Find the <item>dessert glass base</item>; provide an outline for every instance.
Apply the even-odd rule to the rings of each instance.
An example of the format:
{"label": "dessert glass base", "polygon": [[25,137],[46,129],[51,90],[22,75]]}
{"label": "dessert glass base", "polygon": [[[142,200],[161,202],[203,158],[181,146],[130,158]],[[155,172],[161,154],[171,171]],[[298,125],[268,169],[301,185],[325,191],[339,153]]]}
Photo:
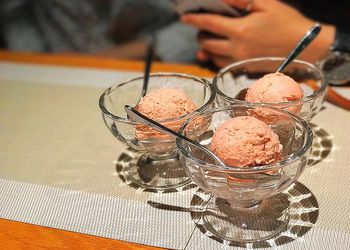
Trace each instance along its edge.
{"label": "dessert glass base", "polygon": [[[317,222],[319,214],[319,207],[317,199],[311,191],[305,186],[299,182],[295,182],[280,194],[273,196],[274,201],[282,201],[282,203],[272,204],[273,206],[277,205],[280,206],[274,209],[274,214],[279,214],[275,211],[280,211],[289,215],[290,219],[287,226],[284,230],[272,237],[265,240],[260,240],[252,242],[246,241],[228,240],[228,238],[234,238],[226,236],[226,239],[218,237],[218,233],[212,231],[213,226],[207,223],[214,221],[210,217],[208,220],[210,204],[208,207],[208,202],[212,204],[212,201],[217,198],[201,189],[198,189],[191,200],[191,217],[199,231],[204,235],[226,246],[239,247],[243,249],[265,249],[269,248],[273,249],[279,246],[284,245],[299,239],[310,231]],[[221,211],[212,211],[210,216],[222,216],[226,210]],[[221,223],[220,218],[216,218],[215,223]],[[220,209],[217,205],[215,209]],[[206,216],[202,214],[206,212]]]}
{"label": "dessert glass base", "polygon": [[[127,117],[124,108],[126,104],[136,108],[140,101],[140,96],[134,93],[140,93],[144,82],[144,77],[138,77],[125,81],[106,89],[100,97],[99,104],[102,113],[102,117],[106,126],[114,136],[118,140],[137,151],[130,158],[126,153],[125,158],[120,157],[116,167],[120,178],[129,184],[147,189],[153,191],[172,192],[174,188],[186,185],[190,181],[179,161],[176,150],[175,138],[171,138],[157,135],[151,130],[147,128],[142,124],[132,120]],[[148,90],[150,92],[165,88],[174,88],[182,91],[198,108],[191,113],[182,115],[178,117],[166,118],[157,121],[164,125],[171,124],[177,124],[179,126],[194,113],[204,111],[213,107],[216,93],[214,87],[211,83],[204,79],[189,75],[176,73],[155,73],[150,75]]]}
{"label": "dessert glass base", "polygon": [[[288,189],[299,177],[306,167],[311,148],[313,135],[310,127],[305,121],[290,113],[279,109],[269,108],[269,112],[273,113],[277,119],[271,119],[268,125],[279,138],[282,148],[282,159],[274,163],[247,167],[231,166],[227,168],[223,168],[204,156],[185,141],[178,140],[176,141],[180,154],[180,159],[185,167],[186,171],[199,188],[212,195],[205,208],[201,217],[204,229],[212,234],[217,238],[230,242],[251,243],[265,241],[286,230],[289,223],[294,218],[290,214],[290,201],[283,191]],[[258,118],[265,118],[260,115],[258,107],[238,105],[231,105],[196,114],[184,123],[180,131],[184,136],[188,135],[187,125],[200,116],[203,120],[208,116],[212,118],[206,133],[209,137],[197,136],[196,140],[203,145],[210,145],[212,137],[211,137],[223,123],[235,117],[244,116],[254,116]]]}
{"label": "dessert glass base", "polygon": [[275,195],[259,203],[249,207],[237,207],[223,199],[215,197],[212,197],[209,201],[206,207],[206,211],[202,213],[203,227],[217,237],[228,241],[243,242],[255,242],[269,239],[287,229],[290,218],[289,207],[289,202],[285,195]]}
{"label": "dessert glass base", "polygon": [[165,155],[156,155],[149,153],[144,153],[128,149],[119,159],[117,163],[117,169],[118,173],[126,183],[131,184],[132,186],[144,188],[145,190],[157,192],[168,191],[185,186],[191,182],[191,180],[187,175],[184,169],[179,161],[176,153]]}

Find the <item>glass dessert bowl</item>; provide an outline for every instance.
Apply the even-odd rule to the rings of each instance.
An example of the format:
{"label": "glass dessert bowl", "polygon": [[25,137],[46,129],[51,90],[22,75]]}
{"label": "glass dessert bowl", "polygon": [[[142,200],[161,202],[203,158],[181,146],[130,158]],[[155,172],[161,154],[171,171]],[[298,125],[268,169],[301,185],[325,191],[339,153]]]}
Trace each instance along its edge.
{"label": "glass dessert bowl", "polygon": [[[141,100],[140,96],[144,78],[142,76],[123,82],[111,87],[104,91],[99,100],[99,104],[104,122],[110,131],[115,137],[126,145],[139,152],[135,159],[131,159],[123,171],[124,178],[140,187],[153,190],[163,190],[175,188],[182,186],[190,182],[190,181],[179,161],[176,146],[175,139],[129,119],[124,110],[125,105],[136,107],[141,104]],[[197,112],[205,111],[214,105],[215,95],[214,86],[204,79],[189,75],[173,73],[156,73],[150,75],[147,94],[155,91],[167,88],[179,90],[184,93],[195,106],[195,108],[192,112],[171,118],[158,120],[158,122],[175,130],[179,130],[183,122],[192,115]]]}
{"label": "glass dessert bowl", "polygon": [[[281,159],[277,162],[265,165],[258,165],[247,167],[238,167],[230,166],[223,168],[216,164],[204,154],[186,142],[181,140],[176,141],[180,154],[180,159],[185,167],[187,173],[198,186],[206,192],[213,195],[208,202],[205,210],[202,214],[205,229],[221,239],[238,242],[253,242],[268,239],[287,229],[290,219],[289,202],[282,192],[298,179],[307,164],[313,137],[312,130],[304,120],[288,112],[273,108],[269,108],[279,119],[271,120],[268,125],[278,137],[279,142],[282,146]],[[235,104],[228,107],[222,107],[197,114],[185,122],[179,132],[187,136],[187,126],[195,119],[199,117],[203,119],[210,116],[210,123],[205,134],[198,134],[195,140],[209,147],[218,128],[224,123],[235,117],[252,116],[259,119],[259,114],[254,106],[240,105]]]}
{"label": "glass dessert bowl", "polygon": [[[213,83],[217,91],[217,100],[218,106],[225,106],[229,104],[244,104],[249,102],[245,100],[248,88],[255,82],[267,74],[275,72],[284,60],[284,58],[270,57],[256,58],[250,59],[234,63],[219,71],[215,77]],[[268,106],[287,110],[308,121],[320,111],[327,86],[322,72],[315,66],[304,61],[294,60],[281,72],[295,80],[301,88],[303,93],[303,98],[276,102],[256,102],[252,104],[261,107]]]}

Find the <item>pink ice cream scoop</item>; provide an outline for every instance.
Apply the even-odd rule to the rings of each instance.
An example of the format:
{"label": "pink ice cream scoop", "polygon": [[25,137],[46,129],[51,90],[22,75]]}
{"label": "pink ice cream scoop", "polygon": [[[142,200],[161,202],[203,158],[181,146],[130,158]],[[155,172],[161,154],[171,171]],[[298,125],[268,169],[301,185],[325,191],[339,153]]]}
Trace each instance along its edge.
{"label": "pink ice cream scoop", "polygon": [[246,101],[255,103],[262,102],[268,103],[285,102],[297,100],[303,98],[303,91],[298,83],[293,80],[292,78],[281,73],[271,73],[264,76],[253,83],[248,90],[245,99]]}
{"label": "pink ice cream scoop", "polygon": [[[196,105],[183,91],[179,89],[169,88],[163,88],[152,91],[148,94],[145,97],[144,96],[136,107],[139,112],[156,121],[160,122],[164,125],[173,130],[178,131],[185,119],[180,120],[161,122],[165,120],[179,117],[190,113],[197,109]],[[164,138],[169,138],[169,136],[150,128],[150,127],[144,125],[140,125],[136,127],[136,132],[139,139],[146,139],[151,137]]]}
{"label": "pink ice cream scoop", "polygon": [[187,114],[193,111],[197,108],[195,104],[187,96],[182,90],[170,88],[162,88],[153,91],[146,95],[139,103],[137,107],[139,112],[157,121],[174,118]]}
{"label": "pink ice cream scoop", "polygon": [[251,116],[240,116],[231,119],[222,124],[216,131],[212,139],[210,146],[211,151],[217,155],[227,166],[242,167],[242,168],[260,165],[275,163],[281,159],[281,154],[282,146],[279,141],[278,136],[274,133],[272,129],[263,122],[256,118]]}

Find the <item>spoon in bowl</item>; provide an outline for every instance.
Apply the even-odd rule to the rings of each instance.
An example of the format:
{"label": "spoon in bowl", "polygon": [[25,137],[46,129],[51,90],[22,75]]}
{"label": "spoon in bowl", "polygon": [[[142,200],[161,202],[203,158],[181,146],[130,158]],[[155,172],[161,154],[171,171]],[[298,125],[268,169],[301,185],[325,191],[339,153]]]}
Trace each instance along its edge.
{"label": "spoon in bowl", "polygon": [[[288,65],[314,40],[321,30],[321,24],[317,23],[312,27],[311,27],[301,40],[299,42],[289,54],[275,72],[280,72]],[[248,88],[245,88],[240,91],[235,97],[235,99],[245,101],[245,98]]]}
{"label": "spoon in bowl", "polygon": [[276,72],[280,72],[291,62],[311,43],[317,36],[321,30],[321,25],[318,23],[317,23],[312,27],[311,27],[301,40],[299,42],[296,46],[289,54],[283,62],[279,67]]}
{"label": "spoon in bowl", "polygon": [[133,120],[141,123],[164,133],[185,141],[199,149],[204,153],[207,155],[217,163],[219,167],[227,169],[229,168],[222,162],[222,160],[218,157],[206,147],[195,141],[190,139],[185,136],[170,129],[148,117],[142,114],[129,105],[125,105],[124,109],[128,116],[130,118]]}
{"label": "spoon in bowl", "polygon": [[155,39],[156,38],[152,37],[149,43],[145,60],[144,79],[142,88],[141,97],[140,99],[145,96],[147,92],[149,79],[150,75],[150,72],[153,60],[154,53]]}

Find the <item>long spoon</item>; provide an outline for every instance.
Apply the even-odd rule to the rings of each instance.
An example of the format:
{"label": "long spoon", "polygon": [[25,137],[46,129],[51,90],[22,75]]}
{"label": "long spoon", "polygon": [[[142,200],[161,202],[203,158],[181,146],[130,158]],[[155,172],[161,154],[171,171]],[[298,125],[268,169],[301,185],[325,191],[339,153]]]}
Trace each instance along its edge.
{"label": "long spoon", "polygon": [[[291,62],[312,42],[319,33],[321,29],[320,23],[316,23],[313,27],[311,27],[305,35],[294,48],[282,63],[279,67],[276,72],[280,72]],[[240,100],[244,101],[248,88],[245,88],[240,91],[234,98]]]}
{"label": "long spoon", "polygon": [[220,167],[224,168],[228,168],[216,155],[207,148],[199,143],[188,138],[183,135],[172,130],[159,123],[148,117],[140,113],[132,107],[128,105],[125,105],[125,111],[129,117],[133,120],[141,123],[159,131],[163,132],[163,133],[171,135],[181,140],[183,140],[203,151],[206,154],[216,161],[215,162],[219,164]]}
{"label": "long spoon", "polygon": [[279,67],[276,72],[280,72],[291,62],[311,43],[314,40],[321,30],[321,25],[318,23],[317,23],[312,27],[311,27],[305,35],[299,42],[296,46],[290,53]]}
{"label": "long spoon", "polygon": [[147,92],[149,79],[151,67],[152,65],[154,53],[155,39],[156,38],[152,37],[150,42],[149,43],[145,60],[144,79],[141,95],[141,98],[145,96]]}

